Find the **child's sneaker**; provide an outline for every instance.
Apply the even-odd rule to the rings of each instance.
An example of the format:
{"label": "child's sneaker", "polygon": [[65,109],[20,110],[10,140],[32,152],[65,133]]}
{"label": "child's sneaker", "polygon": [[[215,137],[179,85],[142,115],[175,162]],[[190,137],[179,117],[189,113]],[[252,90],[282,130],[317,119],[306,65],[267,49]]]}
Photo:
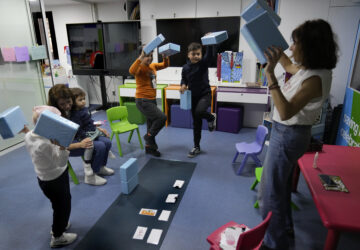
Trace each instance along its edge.
{"label": "child's sneaker", "polygon": [[152,147],[148,146],[146,146],[145,149],[146,154],[150,154],[156,157],[160,157],[161,155],[161,153],[156,149]]}
{"label": "child's sneaker", "polygon": [[[70,228],[71,224],[70,221],[67,223],[67,227],[66,225],[65,231],[66,231]],[[50,234],[53,235],[53,231],[51,229]]]}
{"label": "child's sneaker", "polygon": [[145,134],[143,138],[144,138],[145,142],[145,144],[149,146],[150,147],[155,148],[153,149],[158,149],[158,147],[155,140],[155,137],[151,136],[147,134]]}
{"label": "child's sneaker", "polygon": [[105,176],[109,176],[114,174],[114,170],[105,166],[103,166],[103,168],[102,166],[97,174]]}
{"label": "child's sneaker", "polygon": [[108,157],[112,159],[116,159],[116,156],[111,152],[113,151],[109,151]]}
{"label": "child's sneaker", "polygon": [[200,147],[195,147],[188,153],[188,157],[191,158],[195,157],[196,155],[200,154],[201,150],[200,152]]}
{"label": "child's sneaker", "polygon": [[84,183],[91,185],[93,185],[98,186],[103,185],[107,183],[107,180],[95,174],[89,176],[85,176]]}
{"label": "child's sneaker", "polygon": [[210,113],[212,114],[214,118],[213,121],[209,122],[208,123],[208,128],[210,132],[214,131],[216,127],[216,113]]}
{"label": "child's sneaker", "polygon": [[77,239],[77,234],[73,233],[63,233],[60,237],[56,237],[52,236],[51,238],[50,247],[53,248],[61,247],[67,245],[71,244],[73,242]]}
{"label": "child's sneaker", "polygon": [[85,176],[89,176],[93,175],[93,171],[91,167],[91,164],[87,163],[84,163],[84,172]]}

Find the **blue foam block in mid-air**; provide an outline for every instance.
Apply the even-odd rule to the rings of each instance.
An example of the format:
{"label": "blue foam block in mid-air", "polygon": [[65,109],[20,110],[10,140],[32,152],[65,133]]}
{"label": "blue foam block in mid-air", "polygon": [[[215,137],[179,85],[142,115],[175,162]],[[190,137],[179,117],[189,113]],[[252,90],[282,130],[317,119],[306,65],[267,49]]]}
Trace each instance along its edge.
{"label": "blue foam block in mid-air", "polygon": [[57,141],[61,146],[68,147],[72,143],[75,136],[79,127],[79,125],[50,111],[46,110],[41,113],[39,117],[33,132],[48,139],[53,139]]}
{"label": "blue foam block in mid-air", "polygon": [[121,165],[120,170],[120,177],[121,181],[127,182],[134,176],[138,174],[138,166],[137,159],[135,158],[130,158],[130,159],[125,162],[125,163]]}
{"label": "blue foam block in mid-air", "polygon": [[276,26],[280,26],[281,19],[269,6],[264,0],[255,0],[242,12],[240,16],[247,22],[249,22],[265,12],[267,12],[272,20],[275,24]]}
{"label": "blue foam block in mid-air", "polygon": [[25,124],[27,124],[25,117],[22,111],[19,106],[15,106],[17,107],[12,107],[6,110],[0,114],[0,133],[3,139],[7,139],[13,137],[23,129]]}
{"label": "blue foam block in mid-air", "polygon": [[161,34],[160,34],[155,38],[143,48],[143,50],[145,54],[149,54],[151,52],[162,43],[165,39],[165,37]]}
{"label": "blue foam block in mid-air", "polygon": [[180,45],[174,44],[172,43],[168,43],[160,47],[159,48],[159,54],[164,54],[166,56],[170,56],[176,54],[180,52]]}
{"label": "blue foam block in mid-air", "polygon": [[202,44],[205,45],[213,45],[218,44],[228,39],[228,36],[227,31],[220,31],[216,32],[213,32],[207,35],[202,37],[201,40]]}

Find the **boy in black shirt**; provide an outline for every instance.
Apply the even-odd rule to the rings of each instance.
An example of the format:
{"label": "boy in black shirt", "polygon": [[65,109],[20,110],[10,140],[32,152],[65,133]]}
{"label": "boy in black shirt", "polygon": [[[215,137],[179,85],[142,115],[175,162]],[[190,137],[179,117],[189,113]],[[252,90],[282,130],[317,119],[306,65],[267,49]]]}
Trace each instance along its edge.
{"label": "boy in black shirt", "polygon": [[208,46],[204,57],[202,57],[202,46],[198,43],[191,43],[188,47],[188,62],[183,66],[182,71],[181,87],[180,92],[183,93],[187,89],[191,90],[192,104],[192,114],[194,122],[193,132],[194,136],[194,148],[188,153],[188,157],[192,158],[193,157],[200,153],[200,144],[202,124],[202,119],[207,119],[209,131],[215,131],[215,125],[216,115],[207,112],[208,107],[211,105],[211,89],[209,84],[208,71],[208,67],[215,54],[215,46]]}

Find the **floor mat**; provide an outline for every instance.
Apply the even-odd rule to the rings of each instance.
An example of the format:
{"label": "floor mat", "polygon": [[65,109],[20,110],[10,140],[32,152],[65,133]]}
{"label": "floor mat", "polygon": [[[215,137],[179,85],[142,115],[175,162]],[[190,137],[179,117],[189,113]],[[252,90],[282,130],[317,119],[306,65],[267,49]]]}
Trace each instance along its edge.
{"label": "floor mat", "polygon": [[[196,163],[178,161],[174,161],[151,158],[139,173],[139,184],[130,195],[120,194],[119,196],[100,218],[75,248],[78,250],[97,250],[104,249],[108,250],[133,249],[159,249],[182,198],[195,168]],[[160,240],[158,245],[148,244],[147,239],[152,229],[159,229],[163,230]],[[134,240],[133,236],[138,226],[147,227],[147,231],[143,240]],[[156,216],[139,215],[141,208],[156,209],[157,211]],[[170,210],[171,213],[168,221],[159,221],[158,218],[162,210]],[[165,203],[168,194],[178,194],[177,200],[174,204],[170,203]],[[184,180],[185,182],[181,189],[174,188],[173,185],[176,180]]]}

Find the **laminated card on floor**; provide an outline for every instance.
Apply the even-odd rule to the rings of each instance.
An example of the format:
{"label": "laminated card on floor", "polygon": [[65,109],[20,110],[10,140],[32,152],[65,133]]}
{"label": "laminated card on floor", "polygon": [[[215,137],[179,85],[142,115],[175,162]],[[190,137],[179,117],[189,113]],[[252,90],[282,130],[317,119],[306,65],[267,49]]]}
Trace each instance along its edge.
{"label": "laminated card on floor", "polygon": [[144,237],[147,231],[147,227],[138,226],[134,234],[133,239],[142,240],[143,240]]}
{"label": "laminated card on floor", "polygon": [[248,43],[250,47],[262,65],[267,62],[266,58],[263,53],[271,46],[279,47],[285,51],[289,46],[277,27],[266,12],[246,24],[240,29],[241,33]]}
{"label": "laminated card on floor", "polygon": [[162,211],[158,219],[158,220],[163,221],[168,221],[169,217],[171,213],[171,211],[167,210],[162,210]]}
{"label": "laminated card on floor", "polygon": [[154,245],[158,245],[159,241],[160,241],[161,235],[163,230],[159,229],[152,229],[149,236],[147,240],[147,243],[154,244]]}

